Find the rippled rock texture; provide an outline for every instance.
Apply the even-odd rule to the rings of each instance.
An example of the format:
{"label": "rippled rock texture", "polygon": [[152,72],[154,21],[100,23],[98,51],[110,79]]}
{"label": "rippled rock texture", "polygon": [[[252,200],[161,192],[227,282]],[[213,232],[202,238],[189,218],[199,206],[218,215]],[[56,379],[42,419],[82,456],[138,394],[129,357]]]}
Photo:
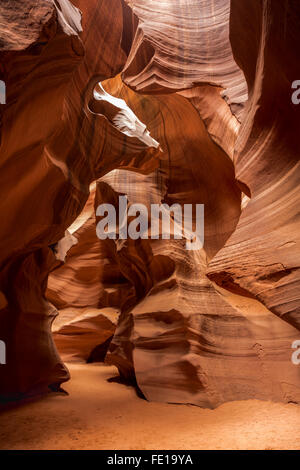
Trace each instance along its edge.
{"label": "rippled rock texture", "polygon": [[[298,403],[300,399],[300,369],[291,362],[292,342],[299,337],[299,154],[297,137],[300,121],[300,108],[291,102],[293,80],[299,79],[300,9],[297,1],[240,0],[111,0],[61,0],[29,1],[20,7],[19,2],[6,0],[0,5],[0,79],[6,82],[8,104],[0,106],[1,132],[0,163],[1,246],[0,259],[0,337],[7,345],[7,365],[0,365],[0,397],[10,399],[51,388],[56,389],[70,377],[62,360],[104,361],[117,366],[121,375],[136,384],[148,400],[193,404],[213,408],[227,401],[253,398]],[[155,239],[100,240],[96,233],[98,205],[106,202],[118,209],[119,195],[127,196],[129,206],[139,202],[150,208],[150,204],[204,204],[204,247],[195,251],[186,250],[185,240]]]}
{"label": "rippled rock texture", "polygon": [[[300,287],[299,214],[299,132],[300,107],[292,103],[291,96],[291,85],[300,72],[299,54],[300,36],[297,27],[300,17],[300,7],[297,1],[279,3],[265,1],[262,6],[257,2],[249,2],[243,9],[237,1],[233,1],[231,23],[232,30],[231,39],[234,54],[245,74],[249,89],[249,97],[236,146],[234,161],[235,165],[236,177],[245,186],[251,199],[242,214],[234,234],[210,264],[209,277],[225,287],[237,291],[241,290],[258,299],[271,311],[299,329],[300,319],[299,291]],[[251,29],[251,37],[246,33],[254,23],[255,29]],[[274,81],[274,70],[279,72]],[[253,18],[257,19],[253,24]]]}

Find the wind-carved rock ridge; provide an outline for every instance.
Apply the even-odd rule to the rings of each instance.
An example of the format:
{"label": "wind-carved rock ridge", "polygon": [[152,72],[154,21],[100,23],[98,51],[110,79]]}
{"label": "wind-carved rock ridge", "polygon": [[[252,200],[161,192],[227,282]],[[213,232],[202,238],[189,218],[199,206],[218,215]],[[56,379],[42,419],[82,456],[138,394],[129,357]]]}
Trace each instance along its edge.
{"label": "wind-carved rock ridge", "polygon": [[[118,211],[118,195],[126,194],[130,203],[144,203],[150,210],[150,203],[158,203],[163,200],[169,203],[205,202],[207,209],[205,223],[206,236],[204,250],[193,253],[186,251],[182,240],[101,241],[107,247],[115,244],[114,258],[131,287],[120,301],[121,314],[105,362],[116,365],[124,378],[136,384],[148,400],[179,403],[191,403],[202,407],[214,408],[227,401],[249,398],[270,399],[277,401],[299,401],[299,380],[297,370],[291,361],[291,345],[296,333],[294,328],[285,324],[255,300],[244,296],[244,291],[230,294],[209,281],[206,276],[207,263],[217,253],[234,231],[240,217],[241,205],[240,191],[235,181],[232,162],[210,138],[208,131],[190,100],[179,95],[138,96],[117,78],[103,84],[110,94],[124,100],[140,119],[148,122],[151,135],[160,142],[166,158],[161,159],[159,169],[152,175],[146,176],[115,170],[97,181],[97,202],[112,203]],[[204,188],[211,189],[200,193],[198,182],[201,176]],[[68,282],[67,276],[62,293],[67,296]],[[192,182],[191,172],[200,176]],[[179,122],[185,131],[184,135],[179,132]],[[211,218],[209,213],[218,214],[217,223],[215,217]],[[60,269],[66,272],[68,264]],[[231,228],[225,227],[230,219]],[[52,282],[55,286],[55,271]],[[273,361],[276,355],[276,369]],[[98,283],[98,293],[102,289]]]}
{"label": "wind-carved rock ridge", "polygon": [[[156,167],[160,152],[135,138],[126,135],[103,116],[90,113],[83,108],[87,86],[94,76],[108,78],[117,74],[122,68],[126,60],[124,50],[120,48],[123,32],[123,8],[120,0],[115,0],[108,6],[106,2],[95,0],[87,8],[84,2],[74,2],[83,12],[83,33],[79,24],[75,31],[73,26],[78,23],[79,11],[67,0],[48,3],[53,15],[50,32],[45,28],[43,23],[39,23],[39,35],[44,41],[28,46],[28,40],[24,40],[23,49],[4,54],[1,70],[7,85],[7,101],[2,116],[1,141],[1,212],[3,219],[0,236],[2,249],[0,256],[0,288],[7,301],[6,307],[1,310],[0,333],[7,346],[7,367],[1,368],[0,395],[6,400],[44,389],[51,385],[57,386],[70,377],[59,357],[50,332],[52,322],[58,311],[45,298],[48,274],[58,265],[53,248],[64,236],[65,231],[81,212],[88,197],[90,183],[98,177],[116,167],[131,166],[138,171],[151,171]],[[113,22],[114,33],[109,45],[104,41]],[[38,15],[39,5],[34,1],[31,5]],[[95,55],[93,46],[96,42],[101,53]],[[120,158],[119,146],[126,149]],[[104,28],[97,28],[101,20]],[[23,28],[22,33],[27,34],[28,28]]]}
{"label": "wind-carved rock ridge", "polygon": [[123,79],[125,83],[137,92],[154,94],[170,92],[191,88],[201,83],[224,87],[228,101],[237,112],[243,107],[243,103],[247,100],[247,89],[244,77],[233,58],[229,38],[229,28],[230,0],[193,0],[165,1],[163,7],[159,0],[151,1],[151,8],[146,0],[133,0],[128,2],[135,14],[140,19],[128,59],[123,71]]}
{"label": "wind-carved rock ridge", "polygon": [[[231,28],[231,39],[234,56],[244,71],[248,83],[250,96],[241,126],[234,159],[237,179],[247,185],[251,194],[251,198],[247,206],[242,212],[237,228],[224,247],[211,262],[208,271],[208,276],[220,284],[225,277],[231,277],[227,286],[230,290],[236,286],[261,301],[270,310],[299,329],[299,267],[300,263],[299,252],[299,163],[298,135],[300,112],[300,107],[293,104],[291,99],[292,91],[291,86],[296,76],[300,76],[299,62],[297,54],[300,44],[300,36],[295,26],[300,18],[300,10],[297,2],[291,2],[286,11],[284,4],[276,4],[267,0],[261,3],[253,0],[243,9],[236,1],[232,1]],[[250,17],[257,19],[255,28],[249,28]],[[273,73],[275,69],[280,71],[278,78],[273,81]],[[252,33],[244,38],[248,29]],[[281,34],[284,30],[284,39],[281,41]]]}
{"label": "wind-carved rock ridge", "polygon": [[[288,12],[269,0],[243,2],[225,0],[164,2],[152,1],[149,9],[146,0],[131,0],[128,7],[122,0],[49,1],[42,7],[31,0],[37,18],[44,20],[30,30],[17,26],[18,38],[25,34],[23,48],[15,52],[11,47],[1,57],[1,77],[7,81],[7,104],[1,111],[0,183],[2,224],[0,230],[1,249],[0,258],[0,338],[6,341],[9,368],[0,368],[0,397],[9,400],[48,388],[56,389],[70,377],[57,352],[66,360],[107,361],[117,366],[122,376],[135,382],[148,400],[192,404],[212,408],[230,400],[259,399],[298,403],[300,399],[299,371],[291,361],[291,344],[297,337],[298,284],[297,231],[298,150],[296,144],[296,129],[299,125],[298,109],[288,101],[289,80],[297,78],[298,67],[291,44],[299,39],[293,18],[299,18],[297,2],[290,2]],[[185,240],[98,240],[96,207],[104,201],[118,207],[118,195],[127,195],[129,203],[205,204],[204,247],[196,252],[185,250]],[[61,260],[67,228],[77,241],[66,253],[65,265]],[[273,66],[281,66],[277,82],[272,81]],[[61,313],[53,325],[54,344],[50,330],[58,308]],[[242,202],[241,190],[251,198]]]}

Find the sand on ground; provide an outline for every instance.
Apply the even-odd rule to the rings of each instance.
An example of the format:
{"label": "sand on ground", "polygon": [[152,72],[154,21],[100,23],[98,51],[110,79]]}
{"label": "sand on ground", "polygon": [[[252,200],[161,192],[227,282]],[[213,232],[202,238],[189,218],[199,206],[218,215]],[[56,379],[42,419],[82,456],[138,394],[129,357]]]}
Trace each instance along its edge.
{"label": "sand on ground", "polygon": [[284,404],[251,400],[226,403],[214,410],[202,409],[196,406],[154,403],[150,403],[138,397],[134,388],[115,382],[107,380],[118,375],[115,367],[96,364],[68,364],[72,379],[63,386],[69,395],[51,394],[39,399],[6,409],[0,414],[0,449],[44,450],[95,449],[118,450],[171,450],[234,449],[300,449],[300,406],[293,404]]}

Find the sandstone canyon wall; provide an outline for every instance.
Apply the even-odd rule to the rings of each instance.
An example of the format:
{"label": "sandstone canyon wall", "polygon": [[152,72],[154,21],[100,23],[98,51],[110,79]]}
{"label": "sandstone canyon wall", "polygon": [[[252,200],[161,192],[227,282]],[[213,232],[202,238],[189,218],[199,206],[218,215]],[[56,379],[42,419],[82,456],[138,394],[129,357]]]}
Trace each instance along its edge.
{"label": "sandstone canyon wall", "polygon": [[[0,367],[0,397],[6,401],[59,386],[70,377],[63,360],[105,361],[117,366],[121,375],[137,385],[148,400],[191,404],[213,408],[227,401],[253,398],[300,403],[300,370],[291,362],[292,344],[299,336],[299,153],[297,135],[300,122],[300,109],[291,102],[291,83],[299,77],[300,9],[297,1],[253,0],[182,0],[154,1],[56,0],[22,2],[5,0],[0,7],[0,77],[7,85],[7,103],[0,107],[1,248],[0,257],[0,338],[7,346],[7,364]],[[186,250],[185,240],[164,239],[162,231],[156,239],[99,240],[96,233],[98,205],[106,202],[118,209],[118,196],[127,195],[128,205],[143,204],[150,210],[151,204],[204,204],[204,246],[194,251]]]}

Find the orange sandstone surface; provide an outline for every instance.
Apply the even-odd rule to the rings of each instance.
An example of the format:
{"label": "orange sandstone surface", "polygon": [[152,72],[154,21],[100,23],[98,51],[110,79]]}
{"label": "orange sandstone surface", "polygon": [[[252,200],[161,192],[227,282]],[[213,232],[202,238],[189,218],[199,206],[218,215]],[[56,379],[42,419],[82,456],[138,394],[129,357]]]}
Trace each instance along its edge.
{"label": "orange sandstone surface", "polygon": [[[6,104],[0,105],[0,339],[6,345],[6,363],[0,365],[0,401],[5,403],[0,422],[0,448],[48,449],[97,448],[182,449],[299,448],[300,366],[292,362],[292,344],[300,339],[299,254],[299,145],[300,107],[292,103],[292,83],[300,77],[300,8],[298,0],[279,2],[272,0],[109,0],[27,0],[3,0],[0,6],[0,79],[6,84]],[[152,204],[204,204],[204,245],[197,250],[186,250],[186,239],[164,239],[162,226],[156,239],[99,239],[95,230],[99,222],[98,205],[109,204],[119,213],[119,196],[126,196],[128,207],[140,203],[150,210]],[[69,396],[58,393],[67,389]]]}

